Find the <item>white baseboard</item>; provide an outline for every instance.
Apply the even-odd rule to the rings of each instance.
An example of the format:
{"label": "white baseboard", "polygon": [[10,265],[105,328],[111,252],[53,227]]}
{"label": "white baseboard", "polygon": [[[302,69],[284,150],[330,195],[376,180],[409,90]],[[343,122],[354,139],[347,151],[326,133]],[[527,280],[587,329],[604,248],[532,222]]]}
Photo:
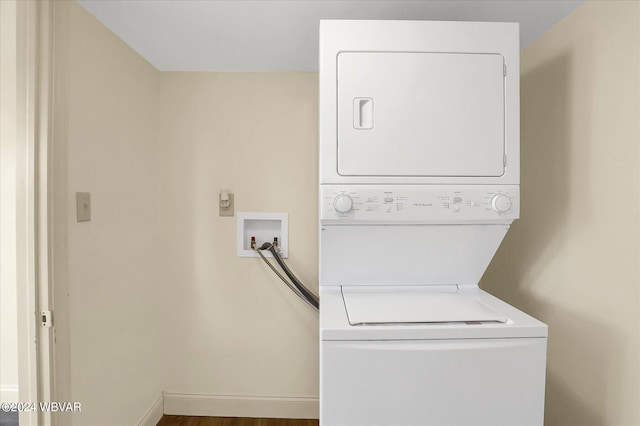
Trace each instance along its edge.
{"label": "white baseboard", "polygon": [[0,389],[0,402],[10,402],[17,403],[19,400],[19,388],[16,386],[2,386]]}
{"label": "white baseboard", "polygon": [[319,399],[312,397],[274,397],[252,396],[222,395],[188,394],[164,392],[164,413],[171,415],[207,416],[236,417],[286,418],[307,419],[317,419],[319,415]]}
{"label": "white baseboard", "polygon": [[163,396],[160,396],[152,406],[138,423],[138,426],[156,426],[162,417],[164,412],[164,403]]}

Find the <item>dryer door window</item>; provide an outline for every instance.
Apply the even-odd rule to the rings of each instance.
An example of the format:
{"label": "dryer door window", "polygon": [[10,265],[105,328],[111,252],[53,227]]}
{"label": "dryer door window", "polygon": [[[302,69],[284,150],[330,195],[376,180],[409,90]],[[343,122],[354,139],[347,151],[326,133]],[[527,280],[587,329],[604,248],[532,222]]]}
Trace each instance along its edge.
{"label": "dryer door window", "polygon": [[446,177],[501,176],[504,172],[504,59],[498,54],[420,53],[388,52],[341,52],[338,56],[337,114],[338,124],[338,174],[346,176],[423,176]]}

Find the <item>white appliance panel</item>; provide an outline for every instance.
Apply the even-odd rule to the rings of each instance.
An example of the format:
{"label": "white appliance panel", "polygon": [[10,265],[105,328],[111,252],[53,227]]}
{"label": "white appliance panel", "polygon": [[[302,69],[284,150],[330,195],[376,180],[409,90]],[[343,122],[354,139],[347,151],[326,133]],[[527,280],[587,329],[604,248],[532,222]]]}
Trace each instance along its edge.
{"label": "white appliance panel", "polygon": [[543,425],[546,338],[515,339],[482,339],[403,341],[321,341],[321,372],[320,417],[322,426],[514,426]]}
{"label": "white appliance panel", "polygon": [[397,224],[442,223],[499,223],[508,224],[519,217],[519,185],[388,185],[323,185],[320,189],[320,218],[322,224],[376,223]]}
{"label": "white appliance panel", "polygon": [[506,323],[508,319],[503,315],[493,310],[475,298],[459,290],[457,286],[400,286],[383,288],[362,286],[360,287],[342,287],[342,293],[348,319],[350,324],[368,326],[397,324],[454,323],[472,323],[493,322]]}
{"label": "white appliance panel", "polygon": [[341,52],[337,57],[338,174],[348,176],[467,176],[496,177],[504,174],[505,130],[504,58],[500,54],[408,52]]}
{"label": "white appliance panel", "polygon": [[[410,21],[324,20],[320,22],[320,53],[319,94],[320,184],[418,184],[519,184],[519,64],[518,23]],[[421,117],[421,123],[416,124],[417,134],[434,135],[445,132],[454,143],[437,150],[431,144],[424,145],[406,128],[400,128],[394,138],[402,136],[402,141],[374,139],[374,148],[381,149],[379,154],[368,148],[363,151],[357,146],[364,143],[365,134],[378,135],[415,117]],[[436,91],[438,102],[454,110],[454,116],[448,117],[437,104],[425,106],[413,103],[414,108],[406,108],[399,114],[386,115],[385,108],[397,99],[394,90],[408,90],[412,96],[426,93],[430,86]],[[445,124],[466,121],[467,126],[480,126],[478,135],[502,134],[501,139],[485,151],[479,146],[459,138],[466,130],[456,125],[446,128]],[[489,97],[482,100],[486,108],[479,109],[477,99],[462,108],[453,108],[454,98],[467,97],[469,93],[457,88],[466,86],[479,93],[489,89]],[[349,70],[348,55],[369,55],[367,60],[379,68],[369,69],[365,63]],[[431,78],[425,80],[400,64],[415,60]],[[475,63],[480,60],[478,73],[467,77],[470,68],[462,67],[449,71],[449,64]],[[433,83],[443,76],[439,69],[458,82],[459,86],[451,88]],[[338,92],[350,90],[345,78],[354,80],[354,90],[359,87],[373,90],[372,94]],[[489,113],[491,105],[486,102],[496,103],[503,111],[503,127],[498,126],[500,112]],[[414,152],[424,150],[430,155],[412,157],[404,151],[400,154],[400,146]],[[436,158],[456,160],[450,164],[437,164]],[[456,146],[465,149],[460,158],[455,158]],[[471,152],[481,153],[479,163],[471,158]],[[407,77],[414,79],[416,91],[407,83]],[[433,116],[444,119],[427,126]],[[423,120],[419,110],[431,111]],[[399,157],[399,164],[386,164],[386,160],[393,162]],[[480,88],[476,83],[481,80],[488,82]],[[384,84],[375,86],[376,78]],[[477,121],[480,116],[488,119]],[[496,89],[502,84],[502,92]],[[353,111],[363,114],[354,116]],[[481,144],[487,143],[483,137]]]}
{"label": "white appliance panel", "polygon": [[320,285],[438,285],[477,284],[508,230],[510,225],[462,225],[458,224],[444,225],[399,225],[323,225],[320,234]]}

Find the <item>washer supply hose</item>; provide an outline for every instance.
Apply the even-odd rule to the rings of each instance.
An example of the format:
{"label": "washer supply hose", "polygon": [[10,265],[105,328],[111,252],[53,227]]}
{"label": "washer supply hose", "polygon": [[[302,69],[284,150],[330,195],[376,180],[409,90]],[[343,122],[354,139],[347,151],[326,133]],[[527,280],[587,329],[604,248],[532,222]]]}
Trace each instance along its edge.
{"label": "washer supply hose", "polygon": [[[260,247],[255,249],[260,256],[284,283],[299,297],[316,310],[319,311],[319,299],[291,272],[282,259],[276,247],[270,243],[265,243]],[[265,257],[260,251],[269,250],[280,267],[291,281],[291,283],[286,280]]]}
{"label": "washer supply hose", "polygon": [[307,299],[312,301],[315,306],[319,306],[319,299],[299,281],[295,275],[291,272],[282,259],[276,247],[272,245],[269,250],[273,255],[279,265],[285,273],[291,280],[296,287]]}

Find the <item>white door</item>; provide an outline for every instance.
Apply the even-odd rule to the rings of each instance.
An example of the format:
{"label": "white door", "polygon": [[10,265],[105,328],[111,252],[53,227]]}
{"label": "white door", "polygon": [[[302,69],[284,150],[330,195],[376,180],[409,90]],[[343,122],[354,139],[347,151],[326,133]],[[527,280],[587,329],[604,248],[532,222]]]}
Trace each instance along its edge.
{"label": "white door", "polygon": [[338,174],[345,176],[435,176],[448,177],[463,176],[496,177],[504,174],[505,113],[504,104],[504,58],[498,54],[432,53],[406,52],[341,52],[338,56],[338,82],[337,87],[338,117]]}

